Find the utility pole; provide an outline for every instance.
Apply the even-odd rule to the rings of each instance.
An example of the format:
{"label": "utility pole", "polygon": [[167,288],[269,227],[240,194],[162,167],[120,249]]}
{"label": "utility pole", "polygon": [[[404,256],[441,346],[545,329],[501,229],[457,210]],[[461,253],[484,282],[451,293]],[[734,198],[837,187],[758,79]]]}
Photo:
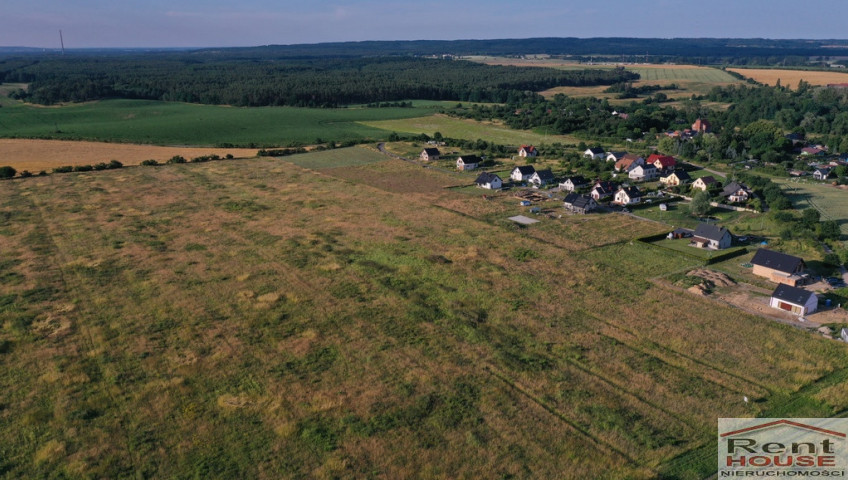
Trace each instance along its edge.
{"label": "utility pole", "polygon": [[65,51],[62,33],[62,32],[61,28],[59,31],[60,37],[60,41],[62,53],[63,57],[65,55]]}

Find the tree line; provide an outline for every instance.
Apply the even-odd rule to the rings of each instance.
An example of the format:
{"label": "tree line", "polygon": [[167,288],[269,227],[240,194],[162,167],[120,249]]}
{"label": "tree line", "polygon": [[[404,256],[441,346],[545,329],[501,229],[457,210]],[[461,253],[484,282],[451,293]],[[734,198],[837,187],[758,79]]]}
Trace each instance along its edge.
{"label": "tree line", "polygon": [[374,58],[331,58],[288,60],[272,59],[239,59],[170,54],[127,56],[75,56],[20,63],[11,68],[0,67],[0,81],[29,83],[29,89],[18,96],[35,103],[81,102],[109,98],[142,99],[242,106],[336,107],[353,104],[397,101],[415,99],[479,102],[513,102],[526,92],[565,86],[609,85],[638,79],[638,75],[621,69],[611,70],[590,69],[569,71],[541,68],[484,65],[472,62],[408,57]]}

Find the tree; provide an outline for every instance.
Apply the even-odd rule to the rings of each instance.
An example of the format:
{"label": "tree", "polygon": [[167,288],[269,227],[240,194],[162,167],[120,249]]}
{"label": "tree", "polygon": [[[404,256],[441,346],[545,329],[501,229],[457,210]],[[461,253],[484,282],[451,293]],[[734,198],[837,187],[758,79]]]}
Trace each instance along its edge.
{"label": "tree", "polygon": [[0,167],[0,179],[6,179],[14,177],[17,172],[13,167],[9,166],[2,166],[4,167]]}
{"label": "tree", "polygon": [[803,224],[805,228],[811,229],[815,228],[815,226],[820,220],[820,214],[817,209],[811,208],[807,208],[802,211],[801,223]]}
{"label": "tree", "polygon": [[700,216],[704,216],[709,212],[711,208],[710,201],[710,197],[709,193],[704,191],[700,191],[694,195],[693,199],[689,206],[689,210],[693,215]]}
{"label": "tree", "polygon": [[831,220],[820,222],[819,234],[820,238],[825,239],[837,240],[841,237],[841,232],[838,222]]}

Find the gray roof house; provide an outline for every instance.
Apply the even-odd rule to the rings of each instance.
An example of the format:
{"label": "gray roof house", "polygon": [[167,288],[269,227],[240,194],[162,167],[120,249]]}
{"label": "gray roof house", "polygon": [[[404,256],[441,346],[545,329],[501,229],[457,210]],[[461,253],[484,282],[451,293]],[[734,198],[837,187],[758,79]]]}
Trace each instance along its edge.
{"label": "gray roof house", "polygon": [[694,232],[692,243],[699,248],[716,249],[716,250],[731,247],[732,237],[730,233],[726,228],[706,223],[699,223]]}

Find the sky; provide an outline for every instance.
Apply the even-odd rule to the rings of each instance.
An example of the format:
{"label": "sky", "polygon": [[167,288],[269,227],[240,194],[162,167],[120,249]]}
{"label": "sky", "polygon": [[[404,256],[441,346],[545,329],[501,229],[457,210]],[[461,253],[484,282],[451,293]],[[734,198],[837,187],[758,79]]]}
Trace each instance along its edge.
{"label": "sky", "polygon": [[433,40],[551,37],[617,37],[688,38],[698,37],[848,39],[848,0],[714,0],[702,2],[674,0],[452,0],[423,0],[412,2],[393,0],[280,0],[1,0],[0,5],[0,46],[59,48],[61,29],[66,48],[187,47],[221,47],[373,40]]}

